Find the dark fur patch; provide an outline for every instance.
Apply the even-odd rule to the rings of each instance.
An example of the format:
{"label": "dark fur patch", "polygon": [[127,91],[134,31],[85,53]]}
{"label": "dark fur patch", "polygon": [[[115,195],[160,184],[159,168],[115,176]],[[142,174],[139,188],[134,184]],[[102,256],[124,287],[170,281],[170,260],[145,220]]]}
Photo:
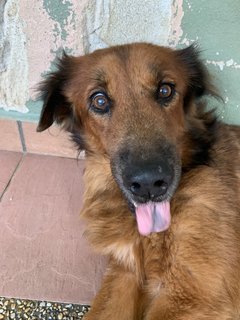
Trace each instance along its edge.
{"label": "dark fur patch", "polygon": [[189,90],[193,93],[195,97],[199,97],[207,93],[208,83],[208,74],[206,69],[203,64],[199,59],[200,50],[196,44],[192,44],[192,45],[186,48],[177,51],[177,55],[180,61],[180,63],[183,63],[186,68],[187,68],[189,77]]}
{"label": "dark fur patch", "polygon": [[216,116],[214,110],[206,112],[204,106],[200,106],[197,110],[197,117],[190,119],[188,125],[188,132],[191,143],[191,149],[190,160],[188,164],[183,167],[183,172],[185,172],[200,165],[208,165],[212,162],[211,153],[212,149],[217,139],[218,126],[219,124]]}
{"label": "dark fur patch", "polygon": [[181,50],[176,51],[180,63],[184,65],[187,69],[189,77],[188,88],[187,92],[184,98],[184,108],[186,112],[193,99],[199,98],[205,95],[210,95],[221,100],[222,99],[216,88],[213,85],[210,80],[210,77],[207,69],[203,63],[200,58],[200,50],[195,43],[190,46]]}
{"label": "dark fur patch", "polygon": [[127,44],[126,46],[117,46],[115,49],[115,51],[117,55],[121,62],[125,64],[129,57],[129,54],[130,48]]}
{"label": "dark fur patch", "polygon": [[86,141],[85,141],[83,133],[78,130],[73,130],[71,133],[71,138],[77,148],[79,152],[83,150],[87,151],[87,148]]}
{"label": "dark fur patch", "polygon": [[48,74],[46,80],[42,81],[39,86],[38,90],[40,93],[39,98],[44,102],[37,131],[42,131],[48,128],[52,125],[55,120],[59,124],[63,125],[66,130],[71,131],[74,126],[75,120],[71,104],[67,99],[64,94],[64,90],[67,82],[71,76],[72,64],[72,58],[68,56],[64,53],[62,58],[58,60],[56,67],[57,67],[57,71]]}

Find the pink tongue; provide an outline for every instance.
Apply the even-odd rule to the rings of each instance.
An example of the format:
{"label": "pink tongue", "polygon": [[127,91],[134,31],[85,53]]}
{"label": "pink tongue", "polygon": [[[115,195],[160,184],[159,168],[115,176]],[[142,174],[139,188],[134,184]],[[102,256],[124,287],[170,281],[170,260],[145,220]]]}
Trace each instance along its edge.
{"label": "pink tongue", "polygon": [[170,204],[167,200],[163,202],[155,203],[150,202],[136,207],[136,214],[138,229],[140,234],[145,236],[148,235],[153,232],[160,232],[165,230],[169,228],[171,219],[170,210]]}

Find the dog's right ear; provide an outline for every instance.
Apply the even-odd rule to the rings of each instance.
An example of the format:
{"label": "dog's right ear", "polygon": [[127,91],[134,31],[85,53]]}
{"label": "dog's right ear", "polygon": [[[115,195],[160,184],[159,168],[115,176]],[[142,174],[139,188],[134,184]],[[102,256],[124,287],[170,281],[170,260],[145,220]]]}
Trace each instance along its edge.
{"label": "dog's right ear", "polygon": [[41,83],[39,87],[40,99],[43,100],[43,105],[37,129],[38,132],[44,131],[52,125],[55,120],[59,124],[63,126],[67,131],[72,131],[74,124],[74,118],[72,106],[68,100],[65,93],[67,85],[72,73],[74,64],[73,62],[74,58],[69,56],[64,53],[63,57],[58,61],[57,66],[57,70],[49,74],[45,80]]}

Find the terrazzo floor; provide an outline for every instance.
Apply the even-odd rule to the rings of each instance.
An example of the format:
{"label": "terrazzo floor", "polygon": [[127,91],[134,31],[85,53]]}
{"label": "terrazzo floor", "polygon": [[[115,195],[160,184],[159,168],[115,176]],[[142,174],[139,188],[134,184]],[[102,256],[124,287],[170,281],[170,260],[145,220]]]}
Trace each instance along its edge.
{"label": "terrazzo floor", "polygon": [[0,298],[0,319],[9,320],[15,319],[16,320],[42,320],[40,319],[49,320],[81,320],[84,314],[89,310],[89,306],[87,306],[72,304],[57,303],[42,301],[35,301],[19,299],[14,299]]}

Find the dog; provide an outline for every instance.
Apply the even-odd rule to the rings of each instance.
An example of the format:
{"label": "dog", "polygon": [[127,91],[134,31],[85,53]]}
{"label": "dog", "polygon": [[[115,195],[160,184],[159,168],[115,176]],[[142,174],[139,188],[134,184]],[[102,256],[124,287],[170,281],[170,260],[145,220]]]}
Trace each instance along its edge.
{"label": "dog", "polygon": [[109,264],[101,287],[85,320],[92,320],[235,320],[240,319],[240,127],[228,125],[219,121],[213,108],[206,108],[207,95],[218,96],[200,56],[200,51],[196,45],[177,50],[146,43],[134,43],[99,50],[84,56],[76,57],[64,55],[58,62],[57,70],[47,76],[40,86],[41,96],[44,103],[37,130],[42,131],[51,126],[54,121],[68,131],[79,148],[86,151],[86,166],[84,176],[85,187],[83,208],[81,214],[86,222],[86,235],[95,250],[109,257]]}

